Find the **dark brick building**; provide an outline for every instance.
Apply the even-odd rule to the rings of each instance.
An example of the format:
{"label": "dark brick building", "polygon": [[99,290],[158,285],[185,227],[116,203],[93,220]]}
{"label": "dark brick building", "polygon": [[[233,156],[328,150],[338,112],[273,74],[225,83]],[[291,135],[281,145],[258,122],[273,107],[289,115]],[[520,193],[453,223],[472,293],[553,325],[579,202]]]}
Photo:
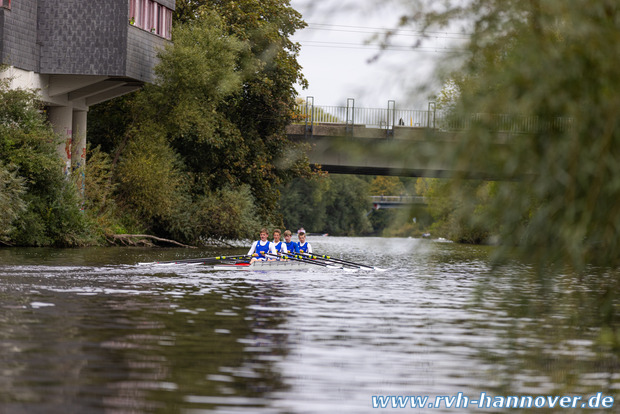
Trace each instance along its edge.
{"label": "dark brick building", "polygon": [[59,152],[67,162],[68,171],[73,157],[74,168],[83,166],[86,137],[86,114],[88,107],[138,89],[146,82],[153,82],[153,69],[156,63],[157,50],[164,47],[169,40],[174,0],[0,0],[0,63],[10,66],[0,77],[11,78],[12,87],[34,88],[40,90],[41,99],[49,105],[50,120],[57,131],[67,139]]}

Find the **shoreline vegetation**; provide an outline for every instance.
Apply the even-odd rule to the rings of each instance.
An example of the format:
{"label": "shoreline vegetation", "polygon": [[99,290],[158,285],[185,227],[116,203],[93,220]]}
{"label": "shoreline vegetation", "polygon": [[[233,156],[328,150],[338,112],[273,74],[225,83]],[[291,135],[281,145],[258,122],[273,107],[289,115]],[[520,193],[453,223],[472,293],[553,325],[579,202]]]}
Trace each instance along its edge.
{"label": "shoreline vegetation", "polygon": [[[436,70],[444,89],[432,98],[449,119],[468,121],[455,145],[436,155],[453,163],[455,171],[463,171],[480,160],[506,178],[527,171],[519,181],[485,182],[466,178],[408,180],[351,176],[338,176],[310,170],[303,146],[289,142],[284,129],[295,117],[295,84],[307,85],[297,58],[300,45],[289,40],[293,33],[307,25],[286,0],[220,2],[209,0],[178,0],[174,18],[173,43],[161,52],[155,81],[138,92],[94,106],[89,110],[85,198],[77,191],[76,177],[64,177],[56,151],[59,144],[33,91],[9,90],[6,80],[0,82],[0,207],[0,245],[69,247],[104,244],[115,235],[150,235],[188,245],[254,239],[260,227],[303,228],[335,235],[415,235],[425,233],[463,243],[499,245],[495,260],[507,259],[513,251],[544,266],[583,272],[593,265],[617,269],[620,264],[620,209],[618,201],[620,184],[618,98],[612,93],[620,84],[615,62],[620,10],[603,1],[568,7],[564,1],[550,0],[544,9],[527,2],[515,2],[506,10],[490,0],[481,0],[454,10],[413,10],[400,21],[404,28],[416,20],[424,33],[469,21],[461,64]],[[404,191],[426,197],[428,208],[396,212],[371,210],[366,195],[400,194]],[[509,135],[509,150],[498,150],[498,132],[523,119],[523,114],[539,120],[526,133]],[[115,238],[122,244],[141,238],[124,236]],[[406,163],[409,154],[403,153],[397,161]]]}
{"label": "shoreline vegetation", "polygon": [[284,128],[296,117],[294,83],[306,84],[297,58],[300,47],[288,38],[306,24],[286,1],[270,0],[259,4],[244,0],[233,5],[205,0],[191,1],[177,1],[172,44],[162,51],[156,71],[157,82],[135,93],[91,107],[88,116],[88,143],[84,194],[78,190],[81,170],[64,177],[56,151],[60,141],[54,134],[34,91],[10,90],[6,80],[0,83],[0,207],[6,212],[0,220],[0,246],[53,246],[57,247],[159,245],[189,246],[228,245],[230,240],[252,240],[261,226],[295,229],[302,226],[316,232],[345,236],[421,237],[426,233],[468,243],[484,243],[486,235],[472,237],[466,227],[456,234],[450,205],[437,204],[424,208],[393,210],[373,210],[368,195],[432,194],[442,187],[441,181],[392,177],[340,176],[311,171],[304,154],[305,146],[288,142]]}

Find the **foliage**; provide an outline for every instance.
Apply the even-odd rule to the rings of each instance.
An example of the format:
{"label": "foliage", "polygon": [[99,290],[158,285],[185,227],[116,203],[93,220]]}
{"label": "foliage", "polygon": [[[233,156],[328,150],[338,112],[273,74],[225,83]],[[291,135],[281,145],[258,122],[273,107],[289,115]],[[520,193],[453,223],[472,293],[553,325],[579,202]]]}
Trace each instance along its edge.
{"label": "foliage", "polygon": [[326,215],[330,219],[326,228],[326,232],[333,234],[349,235],[350,236],[363,234],[371,232],[372,228],[366,214],[370,209],[370,202],[367,197],[368,193],[368,185],[366,181],[355,176],[342,175],[342,176],[332,176],[332,194],[331,203],[326,206]]}
{"label": "foliage", "polygon": [[46,125],[43,117],[40,113],[38,103],[34,92],[20,89],[14,90],[9,90],[6,84],[0,84],[0,154],[4,162],[15,165],[19,170],[19,175],[25,178],[30,191],[43,192],[56,181],[61,170],[61,162],[55,152],[55,147],[60,141],[53,133],[50,127]]}
{"label": "foliage", "polygon": [[60,171],[59,178],[51,187],[46,189],[45,194],[28,193],[25,198],[28,205],[27,209],[16,221],[16,229],[11,236],[13,242],[18,245],[27,246],[39,246],[72,247],[94,244],[95,240],[92,235],[92,224],[86,215],[80,210],[81,198],[74,183],[65,179]]}
{"label": "foliage", "polygon": [[104,153],[114,154],[124,149],[128,136],[127,132],[133,120],[133,113],[132,108],[135,104],[137,93],[122,96],[90,107],[88,114],[87,131],[88,143],[93,148],[99,147]]}
{"label": "foliage", "polygon": [[369,191],[371,195],[398,196],[405,194],[405,187],[399,178],[400,177],[376,176],[370,184],[370,188]]}
{"label": "foliage", "polygon": [[7,168],[0,160],[0,209],[3,213],[0,217],[0,242],[8,242],[8,235],[13,231],[13,223],[18,216],[27,208],[23,197],[26,192],[25,179],[19,176],[15,168]]}
{"label": "foliage", "polygon": [[315,177],[311,179],[304,179],[300,178],[293,180],[281,189],[280,205],[279,208],[283,215],[284,226],[292,230],[303,227],[308,231],[317,232],[321,232],[325,230],[327,218],[325,206],[328,202],[331,183],[331,179],[326,177]]}
{"label": "foliage", "polygon": [[[427,208],[422,206],[417,206],[410,209],[379,210],[373,213],[370,217],[373,227],[381,229],[380,235],[387,237],[423,237],[424,234],[430,232],[430,226],[433,222],[433,218],[429,214]],[[386,222],[380,227],[375,224],[374,214],[387,212]]]}
{"label": "foliage", "polygon": [[[345,121],[327,112],[321,107],[308,108],[304,99],[298,97],[295,101],[295,108],[294,113],[292,117],[294,123],[301,124],[312,121],[317,122],[340,123],[344,123]],[[311,113],[313,115],[313,119],[311,121],[310,117]]]}
{"label": "foliage", "polygon": [[228,188],[223,188],[211,193],[203,195],[195,203],[191,205],[188,214],[191,219],[193,233],[187,239],[195,241],[208,239],[225,240],[240,240],[254,238],[262,226],[256,215],[256,210],[249,186],[243,185],[236,189]]}
{"label": "foliage", "polygon": [[[284,168],[276,168],[277,161],[295,147],[286,137],[285,128],[291,121],[295,100],[294,83],[306,84],[297,59],[299,46],[288,38],[297,30],[305,26],[300,14],[290,7],[288,0],[270,0],[259,2],[248,0],[225,2],[210,0],[185,0],[178,12],[180,21],[199,22],[210,19],[214,13],[221,19],[220,26],[231,39],[237,39],[245,46],[239,49],[236,70],[242,85],[218,105],[217,113],[220,117],[221,137],[226,140],[234,140],[236,148],[213,162],[211,172],[225,170],[224,174],[218,175],[226,180],[216,185],[227,185],[234,178],[239,183],[250,184],[261,218],[268,220],[274,211],[278,196],[277,188],[279,184],[301,174],[306,175],[310,172],[303,159]],[[216,162],[229,157],[231,162]]]}
{"label": "foliage", "polygon": [[178,204],[183,204],[183,177],[179,170],[179,162],[177,156],[167,143],[164,136],[157,131],[157,127],[149,128],[144,126],[130,142],[115,172],[117,176],[117,202],[124,207],[126,211],[131,211],[131,215],[146,226],[152,229],[159,221],[168,219],[175,213]]}
{"label": "foliage", "polygon": [[[74,184],[63,175],[60,160],[55,149],[59,140],[45,120],[38,103],[35,92],[20,89],[10,90],[6,81],[0,81],[0,165],[4,171],[4,191],[10,187],[9,200],[15,204],[3,211],[8,213],[5,219],[11,218],[12,227],[4,229],[4,240],[17,245],[52,246],[75,246],[92,243],[91,224],[80,209],[81,201]],[[7,175],[6,165],[11,165],[11,171]]]}
{"label": "foliage", "polygon": [[157,82],[130,96],[100,105],[89,114],[89,139],[101,147],[92,157],[98,165],[92,191],[106,193],[88,204],[88,208],[98,210],[97,219],[108,231],[121,231],[131,228],[190,243],[199,243],[209,239],[244,238],[254,235],[258,224],[279,220],[275,206],[279,197],[278,186],[296,176],[309,174],[310,170],[299,145],[288,142],[284,129],[293,116],[294,82],[304,82],[297,59],[298,46],[289,40],[290,34],[304,25],[300,15],[290,7],[288,1],[272,0],[265,2],[242,1],[233,3],[196,0],[181,0],[176,3],[173,40],[160,54],[160,63],[156,68]]}
{"label": "foliage", "polygon": [[359,177],[343,175],[332,175],[311,179],[296,179],[282,189],[281,210],[283,214],[285,227],[292,229],[303,227],[308,231],[327,233],[334,235],[359,235],[371,233],[372,229],[367,214],[371,207],[368,198],[368,183]]}
{"label": "foliage", "polygon": [[459,183],[459,187],[455,188],[453,181],[440,179],[418,179],[417,192],[428,200],[428,209],[434,220],[429,230],[434,235],[463,243],[478,244],[487,243],[498,231],[488,210],[491,195],[498,184],[493,182],[481,182],[471,180]]}
{"label": "foliage", "polygon": [[[620,5],[610,0],[578,0],[570,2],[559,0],[516,1],[474,0],[470,2],[447,2],[444,9],[430,6],[424,11],[417,10],[401,21],[408,23],[414,15],[427,31],[449,26],[453,31],[460,27],[472,34],[455,79],[465,78],[455,110],[457,115],[478,114],[509,114],[509,121],[518,121],[522,115],[536,115],[539,123],[532,133],[512,137],[508,151],[497,151],[498,140],[491,117],[479,116],[450,155],[458,170],[476,159],[488,160],[502,176],[520,178],[518,182],[496,188],[487,210],[492,220],[497,221],[502,244],[508,248],[515,245],[526,255],[543,263],[570,264],[576,269],[583,269],[587,263],[617,266],[620,262],[620,239],[616,236],[620,225],[620,162],[619,98],[615,91],[620,85],[618,44],[620,40]],[[467,200],[476,199],[478,191],[469,191]],[[458,181],[455,189],[464,184]]]}
{"label": "foliage", "polygon": [[85,210],[96,224],[102,235],[118,233],[115,228],[119,213],[114,195],[114,193],[118,185],[113,179],[113,172],[112,161],[107,153],[102,151],[99,146],[93,149],[89,146],[87,150],[87,160],[88,174],[86,174],[85,199]]}

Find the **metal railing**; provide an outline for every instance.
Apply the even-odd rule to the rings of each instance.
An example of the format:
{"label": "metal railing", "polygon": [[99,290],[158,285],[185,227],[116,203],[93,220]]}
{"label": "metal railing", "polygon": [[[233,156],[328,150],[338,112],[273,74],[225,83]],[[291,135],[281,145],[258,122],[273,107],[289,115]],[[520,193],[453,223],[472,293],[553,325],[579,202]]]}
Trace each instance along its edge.
{"label": "metal railing", "polygon": [[480,113],[460,116],[449,115],[437,110],[434,102],[429,102],[429,110],[396,109],[394,101],[388,101],[387,108],[361,108],[355,107],[353,99],[347,99],[347,106],[315,106],[313,97],[308,97],[306,102],[297,104],[294,109],[295,115],[294,123],[306,125],[306,130],[311,133],[313,125],[322,124],[341,124],[347,126],[347,132],[351,132],[355,125],[388,130],[388,137],[395,127],[430,128],[448,131],[458,131],[478,127],[497,132],[506,132],[518,134],[528,134],[552,131],[565,131],[571,128],[572,119],[567,117],[555,117],[545,118],[533,115],[487,114]]}
{"label": "metal railing", "polygon": [[528,134],[544,132],[557,131],[561,132],[569,130],[572,124],[572,119],[567,117],[558,117],[544,118],[539,116],[531,115],[495,114],[483,114],[479,113],[459,117],[451,116],[442,117],[438,123],[440,128],[446,130],[464,130],[479,127],[489,130],[499,132],[508,132],[518,134]]}
{"label": "metal railing", "polygon": [[408,196],[370,196],[371,202],[374,204],[379,204],[383,203],[388,204],[401,204],[405,205],[410,204],[426,204],[427,202],[424,196],[412,196],[406,195]]}
{"label": "metal railing", "polygon": [[384,129],[393,128],[394,125],[425,128],[434,127],[434,112],[430,112],[425,110],[419,110],[383,108],[357,108],[353,106],[322,106],[308,105],[305,103],[300,103],[295,106],[294,110],[296,117],[295,123],[302,123],[313,121],[313,124],[326,124],[363,125],[369,128],[377,128]]}

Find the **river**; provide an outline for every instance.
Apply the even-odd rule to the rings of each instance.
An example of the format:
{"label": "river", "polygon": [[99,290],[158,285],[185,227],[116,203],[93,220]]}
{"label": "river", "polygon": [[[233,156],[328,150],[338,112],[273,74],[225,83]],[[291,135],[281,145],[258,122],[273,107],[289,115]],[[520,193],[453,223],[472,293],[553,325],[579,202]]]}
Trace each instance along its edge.
{"label": "river", "polygon": [[[138,263],[179,258],[245,253],[246,249],[206,250],[117,248],[59,249],[0,249],[0,413],[335,413],[424,412],[428,410],[382,408],[376,396],[438,396],[467,396],[471,401],[481,396],[584,396],[616,396],[620,387],[617,347],[613,348],[613,333],[606,325],[613,325],[618,306],[617,298],[608,298],[613,276],[603,272],[587,277],[538,275],[527,264],[516,260],[492,271],[488,260],[492,248],[415,239],[309,237],[315,251],[382,268],[378,271],[345,271],[318,268],[301,272],[211,272],[203,266],[157,266]],[[445,407],[446,400],[431,412],[502,412],[472,404],[457,409]],[[617,410],[619,402],[605,412]]]}

